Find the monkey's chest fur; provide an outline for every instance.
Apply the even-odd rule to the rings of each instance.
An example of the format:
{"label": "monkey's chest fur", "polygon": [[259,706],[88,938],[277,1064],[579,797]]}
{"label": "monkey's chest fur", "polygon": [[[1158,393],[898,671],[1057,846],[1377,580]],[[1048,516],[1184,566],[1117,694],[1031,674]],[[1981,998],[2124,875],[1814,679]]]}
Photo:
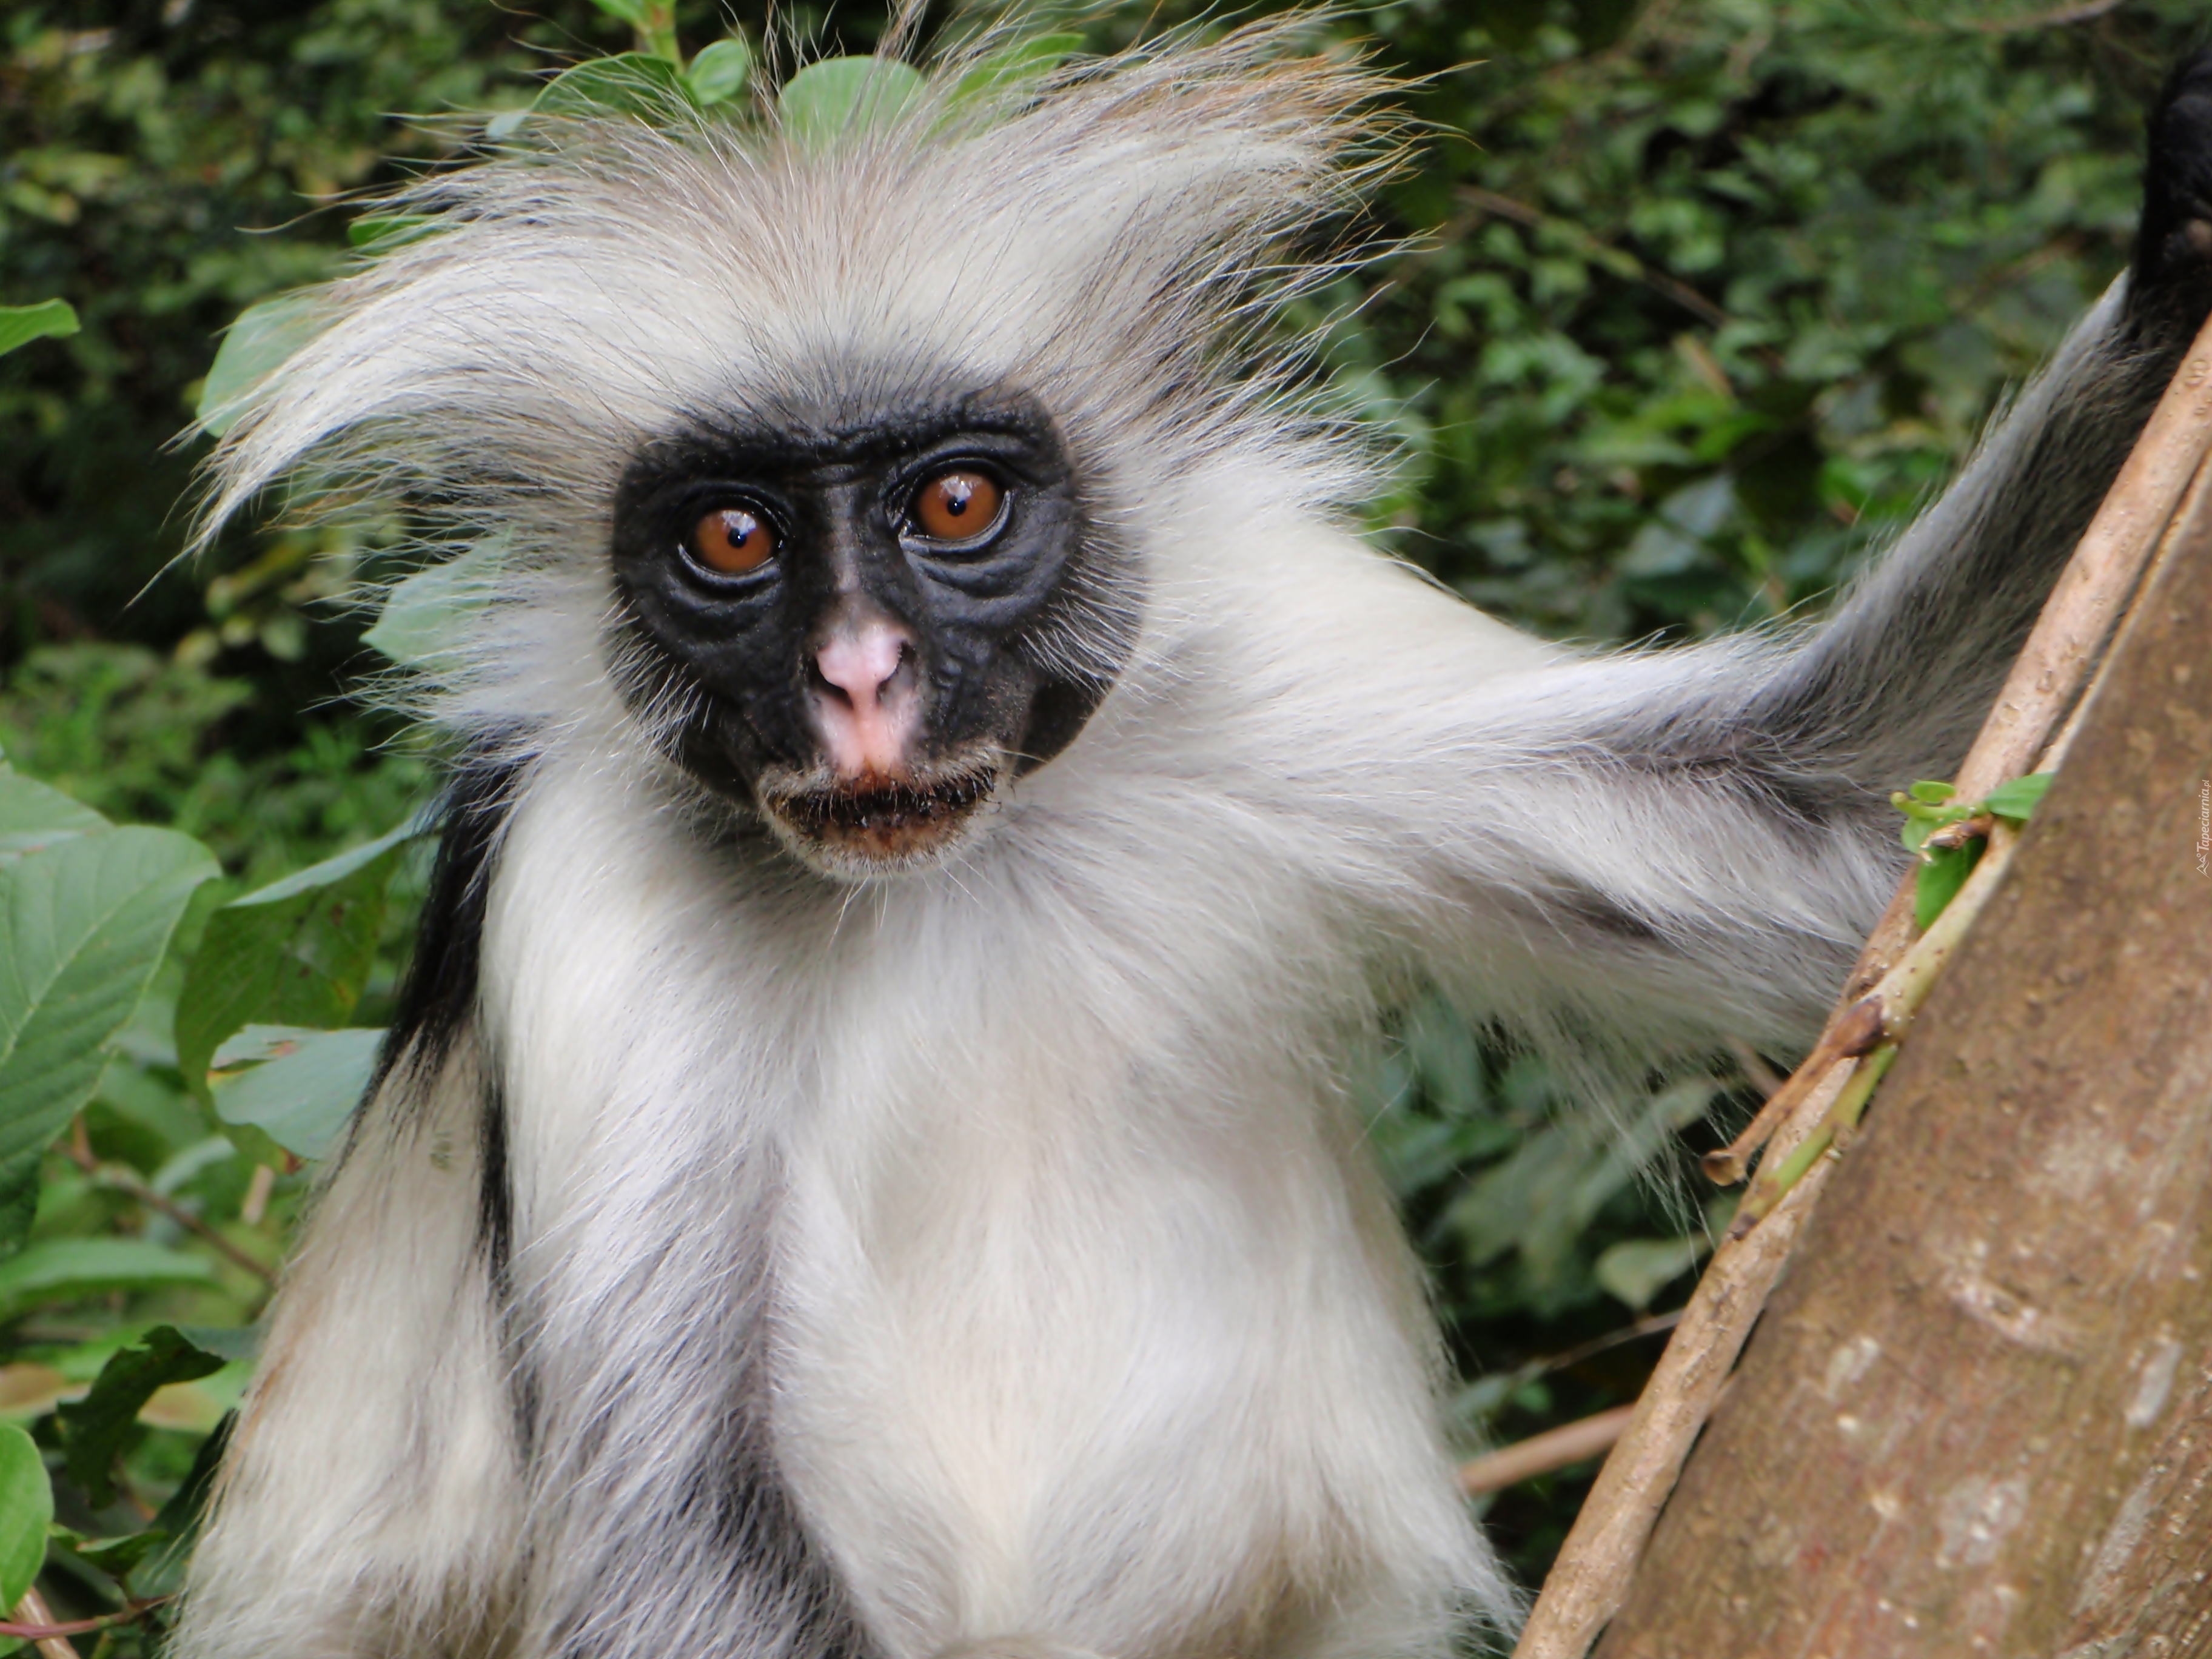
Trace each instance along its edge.
{"label": "monkey's chest fur", "polygon": [[[528,1485],[541,1509],[608,1487],[611,1461],[649,1446],[661,1489],[711,1494],[719,1482],[773,1484],[866,1625],[893,1655],[927,1656],[963,1638],[1035,1632],[1108,1653],[1301,1652],[1351,1605],[1395,1626],[1412,1612],[1372,1554],[1377,1537],[1427,1534],[1437,1577],[1465,1534],[1429,1431],[1426,1325],[1393,1219],[1357,1146],[1328,1044],[1282,1042],[1286,1006],[1323,1025],[1356,1017],[1364,976],[1304,940],[1221,934],[1158,949],[1158,889],[1139,915],[1076,884],[1025,880],[1021,824],[994,838],[999,858],[859,893],[772,874],[669,825],[640,842],[633,787],[605,773],[538,777],[510,825],[487,908],[482,995],[505,1109],[517,1366],[531,1413]],[[682,1504],[608,1545],[650,1556],[687,1523]],[[1163,856],[1157,880],[1219,881]]]}

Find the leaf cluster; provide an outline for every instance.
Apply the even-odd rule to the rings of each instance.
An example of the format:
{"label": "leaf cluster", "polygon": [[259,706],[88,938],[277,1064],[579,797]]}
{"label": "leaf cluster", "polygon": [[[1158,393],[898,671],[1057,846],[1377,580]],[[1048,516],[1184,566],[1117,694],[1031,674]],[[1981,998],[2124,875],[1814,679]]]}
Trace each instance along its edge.
{"label": "leaf cluster", "polygon": [[[392,878],[416,823],[206,911],[191,949],[176,939],[194,894],[218,879],[219,866],[205,846],[174,830],[118,825],[50,787],[0,765],[0,1323],[17,1358],[0,1370],[0,1399],[30,1404],[43,1439],[0,1431],[0,1516],[54,1514],[53,1476],[63,1476],[64,1521],[40,1540],[100,1606],[130,1612],[176,1588],[215,1454],[204,1440],[180,1468],[124,1470],[156,1397],[229,1372],[227,1392],[200,1397],[218,1418],[241,1384],[252,1340],[245,1326],[264,1297],[281,1243],[268,1203],[281,1178],[296,1200],[302,1164],[334,1146],[375,1065],[381,1032],[351,1025],[373,971]],[[148,995],[166,969],[179,981],[166,1023]],[[0,1535],[0,1591],[23,1594]],[[173,1322],[185,1310],[217,1315],[212,1329],[184,1328]],[[67,1310],[105,1302],[107,1316],[85,1326]],[[171,1487],[158,1509],[140,1494],[141,1483]],[[137,1216],[102,1201],[109,1194],[136,1200]]]}
{"label": "leaf cluster", "polygon": [[244,1384],[252,1346],[250,1322],[265,1297],[306,1161],[332,1148],[375,1063],[381,1032],[354,1024],[377,968],[392,889],[417,821],[227,902],[220,865],[207,846],[178,830],[115,823],[99,811],[0,762],[0,1607],[14,1608],[35,1575],[50,1567],[53,1603],[107,1618],[134,1647],[180,1579],[220,1446],[219,1421]]}
{"label": "leaf cluster", "polygon": [[1987,845],[1983,831],[1940,837],[1939,832],[1997,817],[2024,824],[2051,783],[2054,774],[2039,772],[2008,781],[1977,804],[1958,802],[1955,787],[1947,782],[1923,781],[1893,794],[1892,801],[1906,818],[1899,836],[1905,847],[1917,856],[1915,887],[1915,927],[1924,932],[1942,914],[1973,871]]}

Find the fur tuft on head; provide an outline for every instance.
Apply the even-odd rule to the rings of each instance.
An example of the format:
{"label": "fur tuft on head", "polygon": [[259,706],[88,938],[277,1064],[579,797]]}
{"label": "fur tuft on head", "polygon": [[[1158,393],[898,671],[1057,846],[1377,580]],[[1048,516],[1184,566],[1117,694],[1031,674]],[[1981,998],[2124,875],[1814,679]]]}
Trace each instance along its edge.
{"label": "fur tuft on head", "polygon": [[1224,471],[1293,510],[1329,510],[1371,491],[1371,456],[1309,394],[1302,351],[1271,327],[1285,301],[1342,268],[1325,234],[1395,153],[1377,76],[1357,65],[1297,54],[1303,19],[1254,24],[1211,45],[1181,40],[1062,69],[1043,83],[977,94],[973,69],[990,40],[945,57],[899,112],[824,141],[782,125],[772,106],[744,124],[695,115],[678,125],[532,118],[520,143],[489,161],[421,181],[384,205],[425,222],[420,234],[319,292],[319,331],[253,392],[213,461],[200,540],[288,475],[315,498],[400,501],[438,550],[492,544],[471,574],[489,603],[417,706],[471,737],[618,718],[605,672],[580,690],[575,665],[607,657],[609,507],[629,458],[684,422],[865,420],[871,407],[945,380],[1019,388],[1056,422],[1109,530],[1127,536],[1121,504],[1142,501],[1155,520]]}

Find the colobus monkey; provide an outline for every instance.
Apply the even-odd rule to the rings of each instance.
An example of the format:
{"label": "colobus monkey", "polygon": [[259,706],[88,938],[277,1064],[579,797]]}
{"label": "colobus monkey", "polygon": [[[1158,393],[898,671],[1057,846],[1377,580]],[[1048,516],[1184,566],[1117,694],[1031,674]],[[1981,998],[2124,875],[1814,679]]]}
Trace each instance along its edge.
{"label": "colobus monkey", "polygon": [[1662,651],[1587,656],[1516,634],[1364,545],[1345,525],[1370,477],[1358,435],[1314,415],[1255,323],[1303,278],[1285,249],[1346,204],[1376,158],[1376,82],[1355,68],[1292,56],[1279,26],[1116,59],[980,113],[947,88],[836,142],[758,127],[575,124],[407,193],[438,226],[326,290],[327,326],[266,384],[218,457],[217,521],[285,475],[403,498],[490,550],[469,639],[422,695],[461,752],[422,936],[380,1079],[356,1116],[289,1272],[195,1569],[176,1650],[187,1659],[1348,1659],[1443,1655],[1516,1601],[1463,1510],[1431,1406],[1438,1346],[1413,1263],[1359,1142],[1348,1059],[1408,984],[1436,984],[1477,1018],[1583,1056],[1680,1057],[1731,1034],[1782,1048],[1808,1037],[1899,871],[1887,791],[1952,771],[2020,640],[2209,303],[2212,70],[2176,82],[2156,125],[2139,257],[1958,480],[1822,628]]}

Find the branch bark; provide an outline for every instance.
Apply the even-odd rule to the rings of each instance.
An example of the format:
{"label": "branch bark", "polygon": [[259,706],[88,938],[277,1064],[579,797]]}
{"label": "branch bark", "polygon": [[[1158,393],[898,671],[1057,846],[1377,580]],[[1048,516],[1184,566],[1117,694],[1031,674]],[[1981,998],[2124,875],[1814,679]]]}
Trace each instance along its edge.
{"label": "branch bark", "polygon": [[2212,743],[2212,507],[2200,492],[2081,718],[2069,763],[2027,830],[2008,878],[1929,1000],[1870,1121],[1809,1228],[1797,1261],[1658,1525],[1599,1659],[2039,1655],[2106,1658],[2196,1651],[2212,1615],[2212,880],[2203,872]]}
{"label": "branch bark", "polygon": [[[1810,1187],[1802,1204],[1785,1204],[1756,1229],[1787,1231],[1754,1250],[1753,1237],[1730,1237],[1715,1255],[1628,1428],[1582,1509],[1515,1650],[1515,1659],[1581,1659],[1621,1603],[1650,1533],[1721,1385],[1742,1345],[1816,1200],[1831,1161],[1822,1158],[1790,1191]],[[2025,769],[2068,713],[2114,619],[2123,614],[2155,550],[2163,558],[2185,523],[2199,516],[2209,484],[2204,457],[2212,441],[2212,321],[2207,322],[2177,373],[2069,563],[1963,767],[1960,784],[1978,796]],[[1707,1167],[1718,1181],[1736,1180],[1759,1146],[1772,1136],[1770,1160],[1784,1160],[1807,1140],[1858,1066],[1851,1024],[1857,1001],[1895,966],[1912,939],[1913,879],[1908,876],[1871,933],[1814,1053],[1768,1101],[1748,1131]],[[2082,710],[2077,704],[2051,750],[2062,754],[2075,733]]]}

